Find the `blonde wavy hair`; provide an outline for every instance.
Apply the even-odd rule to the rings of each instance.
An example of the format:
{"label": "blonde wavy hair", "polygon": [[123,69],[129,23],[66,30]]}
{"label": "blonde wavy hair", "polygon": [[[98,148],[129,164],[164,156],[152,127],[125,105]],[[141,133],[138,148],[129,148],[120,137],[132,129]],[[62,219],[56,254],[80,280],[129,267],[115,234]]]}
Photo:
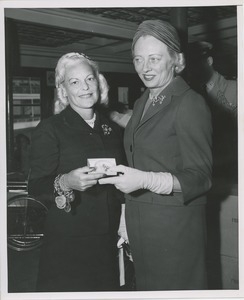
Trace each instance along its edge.
{"label": "blonde wavy hair", "polygon": [[64,91],[62,87],[62,83],[64,82],[66,67],[75,62],[79,63],[80,62],[87,62],[91,67],[94,73],[94,74],[98,81],[100,100],[99,98],[99,103],[105,106],[109,105],[108,104],[108,95],[109,87],[105,78],[99,71],[98,64],[89,58],[89,57],[82,53],[71,52],[64,55],[60,58],[57,64],[55,71],[55,81],[57,92],[57,99],[54,104],[54,115],[59,113],[66,108],[69,104],[68,98],[64,95]]}
{"label": "blonde wavy hair", "polygon": [[175,51],[168,47],[167,46],[169,54],[173,60],[174,64],[174,76],[180,75],[183,71],[184,70],[186,65],[184,53],[181,52],[179,53]]}

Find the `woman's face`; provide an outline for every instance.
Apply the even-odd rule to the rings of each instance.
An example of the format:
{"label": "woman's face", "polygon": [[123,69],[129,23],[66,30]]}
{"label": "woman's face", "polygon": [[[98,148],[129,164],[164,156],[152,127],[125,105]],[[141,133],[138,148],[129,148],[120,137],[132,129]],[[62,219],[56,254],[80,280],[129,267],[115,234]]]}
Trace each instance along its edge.
{"label": "woman's face", "polygon": [[86,62],[75,62],[72,64],[67,66],[65,73],[64,82],[62,86],[65,94],[68,98],[71,107],[76,111],[82,109],[91,109],[98,100],[99,94],[98,81],[94,74],[93,70],[90,65]]}
{"label": "woman's face", "polygon": [[134,47],[134,56],[133,60],[136,71],[146,87],[150,89],[160,89],[167,86],[172,80],[174,76],[174,62],[169,53],[166,45],[162,42],[152,36],[148,35],[139,38]]}

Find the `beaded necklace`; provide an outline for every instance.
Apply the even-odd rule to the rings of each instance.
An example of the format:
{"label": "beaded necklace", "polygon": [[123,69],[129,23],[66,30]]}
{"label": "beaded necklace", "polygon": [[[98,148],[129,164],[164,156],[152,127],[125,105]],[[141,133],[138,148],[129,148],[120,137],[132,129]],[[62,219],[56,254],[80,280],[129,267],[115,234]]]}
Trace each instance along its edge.
{"label": "beaded necklace", "polygon": [[93,118],[89,120],[85,120],[85,121],[90,127],[94,128],[94,126],[96,118],[96,115],[95,112]]}

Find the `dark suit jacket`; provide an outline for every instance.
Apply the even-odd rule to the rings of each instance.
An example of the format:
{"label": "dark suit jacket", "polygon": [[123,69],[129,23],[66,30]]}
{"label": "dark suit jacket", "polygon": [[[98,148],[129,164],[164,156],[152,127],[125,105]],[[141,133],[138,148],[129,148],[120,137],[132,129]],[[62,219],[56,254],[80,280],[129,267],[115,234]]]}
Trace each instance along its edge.
{"label": "dark suit jacket", "polygon": [[126,196],[129,200],[144,202],[154,203],[162,205],[182,205],[191,202],[190,205],[204,203],[206,200],[204,196],[211,186],[212,153],[211,151],[212,139],[212,129],[210,112],[202,96],[193,91],[181,77],[176,77],[170,85],[160,94],[164,96],[163,102],[150,107],[141,120],[141,118],[145,104],[148,98],[149,91],[145,92],[140,99],[137,100],[135,104],[132,117],[126,128],[124,141],[127,158],[130,166],[144,171],[165,172],[169,172],[177,177],[181,185],[182,193],[173,193],[170,195],[160,195],[146,191],[139,191]]}
{"label": "dark suit jacket", "polygon": [[212,164],[211,143],[212,130],[210,112],[203,98],[191,89],[182,78],[178,77],[160,94],[165,97],[163,102],[149,107],[142,119],[141,118],[148,95],[148,90],[135,104],[132,117],[125,130],[125,146],[128,162],[130,166],[144,171],[169,172],[175,175],[181,184],[182,192],[168,195],[160,195],[146,190],[142,190],[126,195],[126,223],[135,269],[137,286],[137,290],[167,290],[206,289],[205,251],[206,229],[205,211],[206,193],[211,186],[211,168]]}
{"label": "dark suit jacket", "polygon": [[[53,184],[56,176],[87,165],[87,158],[115,158],[118,164],[124,162],[124,156],[122,140],[122,135],[119,126],[98,113],[93,129],[70,107],[68,107],[59,114],[42,121],[36,128],[32,137],[31,146],[31,171],[29,183],[29,193],[37,197],[42,201],[49,201],[49,211],[46,223],[47,230],[46,235],[65,236],[82,236],[107,233],[110,231],[117,232],[119,222],[121,201],[122,196],[114,187],[109,185],[105,186],[97,185],[83,192],[76,191],[71,213],[67,213],[57,208],[54,202],[54,191]],[[101,127],[105,124],[113,130],[108,134],[105,133]]]}

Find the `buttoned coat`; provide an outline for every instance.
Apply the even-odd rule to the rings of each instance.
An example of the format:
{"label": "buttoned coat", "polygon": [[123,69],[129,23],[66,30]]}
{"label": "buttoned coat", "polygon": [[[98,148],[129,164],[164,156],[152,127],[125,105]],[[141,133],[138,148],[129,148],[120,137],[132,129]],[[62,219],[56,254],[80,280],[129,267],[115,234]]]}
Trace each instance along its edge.
{"label": "buttoned coat", "polygon": [[206,288],[205,251],[205,222],[204,205],[206,201],[206,194],[211,186],[212,153],[211,155],[212,134],[211,117],[209,109],[202,96],[193,91],[181,77],[176,77],[160,94],[160,99],[155,105],[151,105],[142,118],[144,107],[149,95],[148,89],[136,102],[133,111],[133,115],[125,130],[124,143],[129,166],[143,171],[168,172],[176,176],[180,183],[182,192],[173,192],[169,195],[161,195],[145,190],[140,190],[126,195],[126,220],[129,238],[135,265],[137,284],[138,290],[191,289],[199,289]]}
{"label": "buttoned coat", "polygon": [[98,113],[96,119],[94,128],[90,127],[69,105],[63,112],[39,123],[32,136],[31,149],[31,170],[29,184],[29,193],[48,204],[49,210],[45,224],[45,238],[41,256],[38,284],[38,289],[42,291],[75,291],[113,289],[118,282],[117,257],[117,234],[120,216],[122,194],[112,186],[107,186],[96,185],[82,192],[75,190],[75,200],[71,203],[72,209],[69,213],[57,208],[54,199],[54,180],[57,175],[67,173],[72,170],[86,166],[88,158],[115,158],[118,164],[124,162],[124,156],[122,136],[119,126]]}

